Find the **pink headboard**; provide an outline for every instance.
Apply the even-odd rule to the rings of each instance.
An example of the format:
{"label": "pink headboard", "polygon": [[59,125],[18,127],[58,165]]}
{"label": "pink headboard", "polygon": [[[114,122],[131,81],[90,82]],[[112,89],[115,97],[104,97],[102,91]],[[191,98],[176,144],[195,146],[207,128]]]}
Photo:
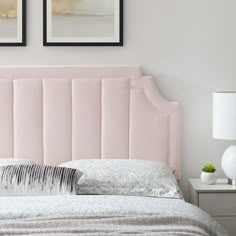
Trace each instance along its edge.
{"label": "pink headboard", "polygon": [[56,165],[73,159],[106,158],[124,158],[160,161],[176,168],[176,177],[180,179],[180,134],[179,103],[170,102],[161,96],[151,78],[142,76],[141,67],[133,66],[101,66],[97,67],[73,66],[40,66],[36,67],[0,67],[0,158],[26,158],[41,163]]}

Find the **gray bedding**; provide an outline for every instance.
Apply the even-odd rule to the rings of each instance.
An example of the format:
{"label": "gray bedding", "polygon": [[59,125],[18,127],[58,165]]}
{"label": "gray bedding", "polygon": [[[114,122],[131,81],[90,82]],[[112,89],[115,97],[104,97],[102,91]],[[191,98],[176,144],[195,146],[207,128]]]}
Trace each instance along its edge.
{"label": "gray bedding", "polygon": [[168,235],[186,235],[191,236],[200,235],[204,236],[206,235],[219,236],[228,235],[226,231],[210,217],[206,213],[182,200],[144,197],[120,196],[102,196],[83,195],[79,196],[66,196],[34,197],[0,197],[0,235]]}

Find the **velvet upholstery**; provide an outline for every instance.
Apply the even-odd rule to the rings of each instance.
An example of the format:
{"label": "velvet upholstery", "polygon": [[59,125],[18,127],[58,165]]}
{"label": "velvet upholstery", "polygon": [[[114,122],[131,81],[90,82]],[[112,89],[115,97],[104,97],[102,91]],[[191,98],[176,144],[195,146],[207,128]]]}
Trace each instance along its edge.
{"label": "velvet upholstery", "polygon": [[158,91],[152,78],[143,76],[139,66],[70,66],[66,67],[60,66],[45,67],[39,66],[37,67],[0,67],[0,158],[12,158],[10,157],[29,159],[39,164],[56,165],[72,160],[95,158],[111,159],[124,158],[160,161],[169,165],[176,169],[176,178],[180,178],[181,171],[180,152],[180,108],[178,103],[167,101]]}

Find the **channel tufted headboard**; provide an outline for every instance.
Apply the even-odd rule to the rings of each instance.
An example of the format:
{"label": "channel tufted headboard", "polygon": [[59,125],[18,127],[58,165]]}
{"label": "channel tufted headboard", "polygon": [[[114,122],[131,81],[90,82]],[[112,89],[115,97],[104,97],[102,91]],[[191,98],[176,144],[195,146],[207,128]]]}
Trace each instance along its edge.
{"label": "channel tufted headboard", "polygon": [[105,158],[125,158],[161,161],[168,164],[176,169],[176,177],[180,179],[180,131],[179,104],[168,101],[160,95],[151,77],[143,77],[140,67],[134,66],[45,66],[35,67],[0,67],[0,158],[26,158],[41,163],[56,165],[74,159]]}

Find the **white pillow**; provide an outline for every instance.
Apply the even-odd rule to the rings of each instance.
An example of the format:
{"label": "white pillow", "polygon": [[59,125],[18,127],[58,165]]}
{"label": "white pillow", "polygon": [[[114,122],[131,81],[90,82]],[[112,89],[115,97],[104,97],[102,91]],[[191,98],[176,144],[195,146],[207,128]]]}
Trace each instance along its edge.
{"label": "white pillow", "polygon": [[4,159],[0,159],[0,166],[16,165],[31,165],[36,164],[36,163],[30,160],[24,159],[10,158],[6,158]]}
{"label": "white pillow", "polygon": [[182,198],[182,193],[173,174],[174,170],[166,165],[156,162],[137,160],[98,160],[81,160],[68,162],[61,165],[63,167],[67,167],[77,169],[83,173],[83,175],[78,182],[78,189],[77,193],[83,195],[91,194],[108,195],[127,195],[151,197],[180,198]]}

